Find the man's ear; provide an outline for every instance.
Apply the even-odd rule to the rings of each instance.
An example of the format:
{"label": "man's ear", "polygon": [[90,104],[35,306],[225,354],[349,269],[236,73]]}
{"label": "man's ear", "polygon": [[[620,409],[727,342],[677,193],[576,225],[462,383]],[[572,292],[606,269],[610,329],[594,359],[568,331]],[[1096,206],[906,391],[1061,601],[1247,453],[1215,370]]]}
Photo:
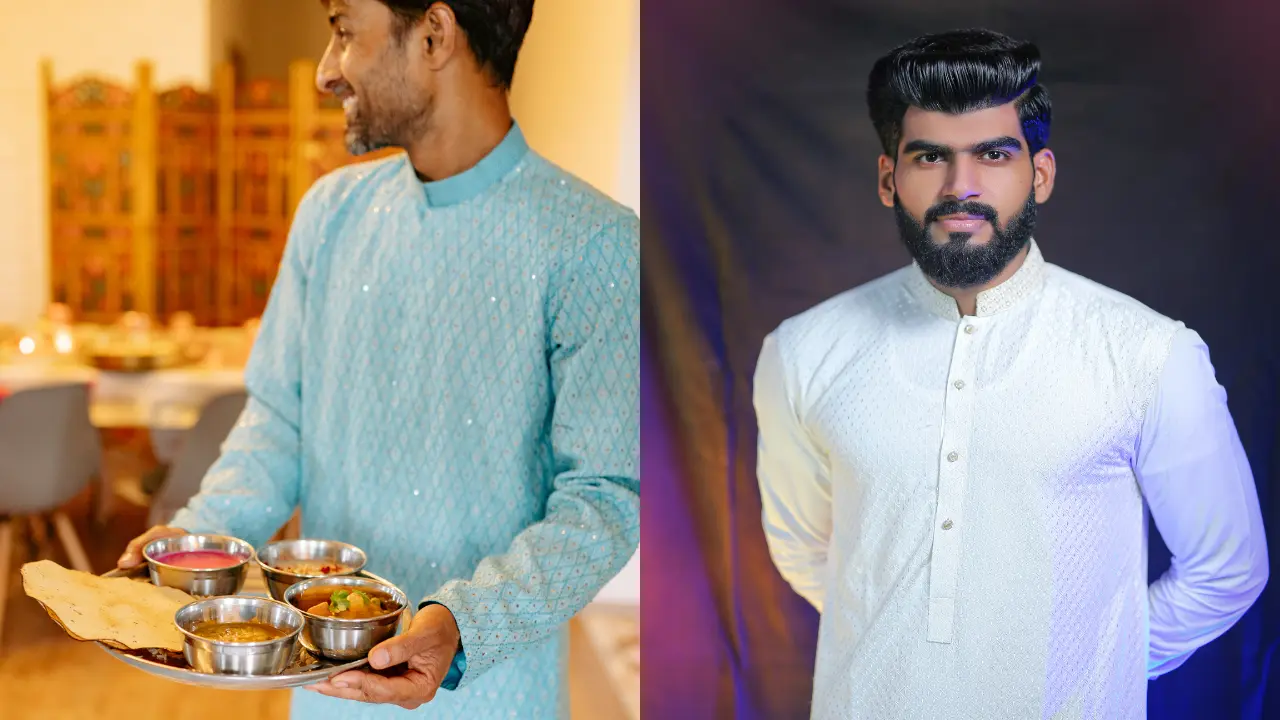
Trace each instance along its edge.
{"label": "man's ear", "polygon": [[417,36],[415,39],[421,46],[424,58],[430,70],[441,70],[456,53],[461,40],[461,31],[451,8],[444,3],[437,2],[430,7],[414,31]]}
{"label": "man's ear", "polygon": [[894,198],[896,194],[896,185],[894,175],[895,161],[887,155],[881,154],[878,160],[878,192],[880,200],[885,207],[893,208],[894,204]]}
{"label": "man's ear", "polygon": [[1053,191],[1056,175],[1056,158],[1050,149],[1044,148],[1035,154],[1032,159],[1034,172],[1033,183],[1036,204],[1046,203]]}

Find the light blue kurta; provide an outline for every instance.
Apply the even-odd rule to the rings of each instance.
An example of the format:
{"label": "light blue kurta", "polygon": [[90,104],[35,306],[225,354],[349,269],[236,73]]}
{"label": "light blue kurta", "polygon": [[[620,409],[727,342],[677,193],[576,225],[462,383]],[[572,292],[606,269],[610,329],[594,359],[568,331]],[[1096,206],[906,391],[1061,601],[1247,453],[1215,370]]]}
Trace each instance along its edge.
{"label": "light blue kurta", "polygon": [[[197,495],[171,524],[193,531],[228,533],[260,547],[301,505],[304,537],[349,541],[369,553],[368,569],[395,582],[413,598],[441,602],[454,613],[462,633],[461,682],[412,715],[433,718],[567,718],[565,622],[622,568],[639,540],[638,420],[639,226],[636,215],[530,150],[516,125],[502,143],[474,168],[442,181],[421,183],[404,155],[338,170],[319,181],[306,195],[297,214],[246,375],[250,401]],[[295,690],[294,718],[384,718],[410,715],[397,707],[362,704]]]}

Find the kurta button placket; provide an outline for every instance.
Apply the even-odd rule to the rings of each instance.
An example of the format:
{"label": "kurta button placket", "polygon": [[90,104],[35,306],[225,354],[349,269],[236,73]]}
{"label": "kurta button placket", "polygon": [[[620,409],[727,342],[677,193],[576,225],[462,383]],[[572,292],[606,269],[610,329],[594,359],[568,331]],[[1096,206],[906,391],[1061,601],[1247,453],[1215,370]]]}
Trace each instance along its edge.
{"label": "kurta button placket", "polygon": [[958,570],[962,551],[962,534],[958,527],[963,518],[963,507],[969,471],[968,452],[972,434],[974,392],[961,392],[968,386],[963,379],[974,374],[977,319],[964,317],[957,326],[948,375],[944,411],[941,461],[939,465],[933,541],[930,562],[930,572],[927,641],[939,643],[952,643]]}

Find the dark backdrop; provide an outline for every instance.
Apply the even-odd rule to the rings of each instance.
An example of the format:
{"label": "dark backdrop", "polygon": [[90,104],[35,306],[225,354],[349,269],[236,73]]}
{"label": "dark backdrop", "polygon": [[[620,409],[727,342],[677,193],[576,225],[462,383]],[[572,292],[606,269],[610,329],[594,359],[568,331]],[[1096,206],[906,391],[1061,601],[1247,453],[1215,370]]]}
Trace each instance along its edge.
{"label": "dark backdrop", "polygon": [[[1272,539],[1271,558],[1280,557],[1280,460],[1277,456],[1280,385],[1276,291],[1280,238],[1280,6],[1263,0],[1129,4],[1083,0],[1044,2],[644,0],[643,19],[643,250],[644,294],[643,713],[654,718],[807,718],[818,615],[777,576],[764,545],[755,475],[751,378],[761,341],[780,321],[830,296],[908,263],[888,211],[876,202],[874,169],[878,148],[863,102],[867,72],[878,55],[914,35],[957,27],[986,26],[1039,44],[1055,112],[1051,143],[1060,167],[1054,196],[1041,210],[1037,237],[1048,260],[1122,291],[1199,331],[1207,342],[1251,461]],[[1150,684],[1151,718],[1280,718],[1280,670],[1271,669],[1280,605],[1274,581],[1256,607],[1228,634],[1198,652],[1184,667]],[[1168,552],[1156,536],[1150,561],[1153,579],[1168,566]]]}

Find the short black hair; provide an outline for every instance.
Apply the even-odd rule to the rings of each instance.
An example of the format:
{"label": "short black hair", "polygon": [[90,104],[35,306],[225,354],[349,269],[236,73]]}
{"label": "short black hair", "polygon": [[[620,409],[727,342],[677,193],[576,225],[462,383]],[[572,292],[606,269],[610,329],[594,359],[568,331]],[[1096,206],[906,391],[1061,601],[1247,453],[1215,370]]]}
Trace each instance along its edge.
{"label": "short black hair", "polygon": [[422,20],[429,8],[438,2],[449,7],[466,37],[468,44],[479,63],[488,70],[501,88],[510,89],[519,52],[532,19],[534,0],[379,0],[395,14],[398,22],[397,34],[400,38],[411,27]]}
{"label": "short black hair", "polygon": [[1051,122],[1051,106],[1048,91],[1039,83],[1040,51],[1034,43],[1018,41],[990,30],[975,29],[951,31],[922,36],[897,47],[875,63],[869,77],[867,99],[871,119],[886,155],[896,158],[902,135],[903,118],[909,107],[956,114],[970,112],[1014,102],[1029,150],[1033,154],[1047,146]]}

